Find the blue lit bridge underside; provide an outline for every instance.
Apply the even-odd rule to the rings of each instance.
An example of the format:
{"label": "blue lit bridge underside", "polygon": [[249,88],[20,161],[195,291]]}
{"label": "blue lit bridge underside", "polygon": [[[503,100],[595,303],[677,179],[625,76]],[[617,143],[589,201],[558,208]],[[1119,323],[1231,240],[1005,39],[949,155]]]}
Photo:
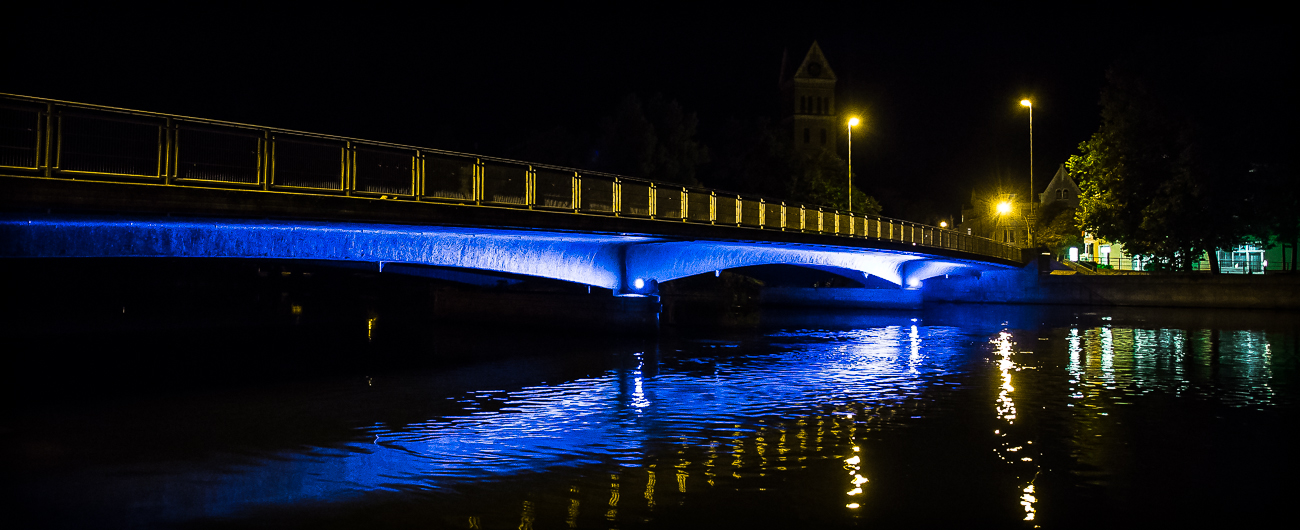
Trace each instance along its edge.
{"label": "blue lit bridge underside", "polygon": [[10,214],[0,220],[0,258],[222,258],[311,260],[376,263],[381,271],[389,265],[418,265],[531,276],[579,283],[609,289],[620,295],[654,294],[656,284],[703,273],[756,265],[783,264],[816,268],[851,277],[855,272],[875,276],[902,287],[918,287],[925,279],[947,275],[979,275],[982,271],[1010,269],[1009,265],[888,249],[762,241],[685,239],[647,235],[453,226],[418,226],[391,224],[165,217]]}

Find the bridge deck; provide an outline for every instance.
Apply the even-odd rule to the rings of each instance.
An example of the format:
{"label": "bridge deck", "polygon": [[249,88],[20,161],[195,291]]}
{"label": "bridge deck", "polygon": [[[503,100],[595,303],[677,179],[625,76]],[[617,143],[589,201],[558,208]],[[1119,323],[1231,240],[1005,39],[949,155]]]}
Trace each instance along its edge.
{"label": "bridge deck", "polygon": [[907,252],[1007,266],[1022,262],[1021,250],[983,238],[910,222],[709,189],[685,187],[615,175],[424,148],[242,124],[11,95],[0,95],[0,200],[0,209],[24,211],[46,210],[264,218],[450,226],[483,226],[650,235],[663,238],[782,243]]}

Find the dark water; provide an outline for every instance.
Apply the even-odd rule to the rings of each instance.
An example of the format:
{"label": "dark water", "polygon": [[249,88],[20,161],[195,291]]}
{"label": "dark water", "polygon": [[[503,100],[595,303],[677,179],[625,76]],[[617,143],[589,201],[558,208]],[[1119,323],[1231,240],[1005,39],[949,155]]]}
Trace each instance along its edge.
{"label": "dark water", "polygon": [[[146,374],[102,371],[114,363],[82,364],[69,348],[91,357],[128,356],[113,349],[137,343],[154,352],[179,343],[168,357],[231,355],[242,363],[278,352],[258,340],[229,342],[229,330],[206,328],[158,333],[131,329],[107,339],[47,337],[10,351],[11,409],[4,427],[9,513],[34,527],[644,528],[811,528],[981,526],[1014,528],[1135,527],[1249,525],[1281,513],[1296,491],[1297,315],[1277,313],[964,305],[901,313],[765,312],[760,328],[669,328],[658,338],[582,340],[560,334],[505,337],[491,330],[441,330],[333,327],[313,348],[338,369],[298,376],[237,377],[238,370],[199,374],[183,363]],[[38,371],[11,359],[45,358]],[[374,363],[384,355],[403,362]]]}

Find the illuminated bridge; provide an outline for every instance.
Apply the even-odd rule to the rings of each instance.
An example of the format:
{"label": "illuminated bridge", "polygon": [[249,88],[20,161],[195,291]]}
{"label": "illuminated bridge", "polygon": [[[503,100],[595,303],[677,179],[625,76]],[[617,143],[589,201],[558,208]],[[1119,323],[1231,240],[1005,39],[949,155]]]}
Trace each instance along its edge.
{"label": "illuminated bridge", "polygon": [[392,271],[426,268],[460,274],[503,273],[555,279],[610,289],[621,295],[655,294],[658,283],[703,273],[748,266],[778,264],[810,267],[860,280],[870,274],[902,287],[916,287],[929,277],[1021,267],[1021,250],[989,240],[925,225],[742,194],[668,184],[615,175],[396,144],[13,95],[0,95],[0,258],[149,257],[290,259],[372,263]]}

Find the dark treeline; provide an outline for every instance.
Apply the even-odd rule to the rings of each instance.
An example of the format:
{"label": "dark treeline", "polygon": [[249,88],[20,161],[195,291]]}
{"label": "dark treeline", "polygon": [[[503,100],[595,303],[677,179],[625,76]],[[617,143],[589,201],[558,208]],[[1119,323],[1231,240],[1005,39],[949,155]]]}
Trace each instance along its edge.
{"label": "dark treeline", "polygon": [[[690,186],[704,186],[730,191],[844,209],[849,206],[847,193],[848,165],[838,154],[827,148],[811,151],[797,150],[787,132],[767,118],[730,119],[722,127],[722,132],[713,145],[705,145],[698,135],[699,121],[695,112],[687,110],[678,102],[658,94],[645,98],[635,94],[627,94],[589,130],[575,130],[565,127],[557,127],[533,134],[509,155],[520,159],[613,173]],[[878,215],[882,209],[876,200],[855,188],[853,194],[853,212]]]}

